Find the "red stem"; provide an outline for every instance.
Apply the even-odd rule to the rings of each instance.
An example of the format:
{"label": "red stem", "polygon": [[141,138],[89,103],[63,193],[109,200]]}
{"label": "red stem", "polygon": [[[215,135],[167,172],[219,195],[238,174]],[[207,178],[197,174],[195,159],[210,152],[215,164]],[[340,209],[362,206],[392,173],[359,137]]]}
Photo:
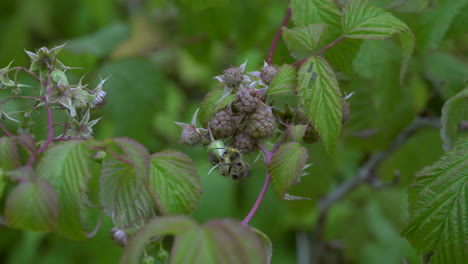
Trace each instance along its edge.
{"label": "red stem", "polygon": [[29,157],[27,165],[30,166],[33,164],[37,156],[43,152],[51,143],[53,140],[53,122],[52,111],[49,102],[50,98],[53,88],[51,80],[51,72],[52,70],[49,65],[49,70],[47,76],[48,78],[46,83],[47,91],[45,97],[44,95],[45,106],[47,114],[48,134],[46,140],[42,146],[41,146],[37,152]]}
{"label": "red stem", "polygon": [[286,25],[290,18],[291,14],[291,8],[287,8],[287,10],[284,18],[274,38],[270,48],[268,57],[267,62],[268,65],[271,65],[272,63],[273,56],[277,45],[281,36],[282,32],[282,27]]}
{"label": "red stem", "polygon": [[[259,207],[262,202],[270,183],[271,179],[271,175],[267,172],[265,182],[263,187],[254,205],[247,216],[244,219],[241,223],[245,226],[248,226],[249,222],[253,217],[257,211]],[[287,133],[284,133],[283,136],[276,144],[273,148],[272,151],[268,151],[263,145],[259,144],[260,149],[261,149],[265,156],[265,163],[267,166],[270,162],[272,157],[275,152],[286,138],[287,138]]]}
{"label": "red stem", "polygon": [[319,55],[335,45],[343,39],[346,36],[342,35],[331,43],[322,49],[320,51],[316,52],[310,56],[309,56],[305,58],[295,62],[292,64],[290,65],[296,66],[300,65],[306,61],[310,58],[314,56],[315,56]]}

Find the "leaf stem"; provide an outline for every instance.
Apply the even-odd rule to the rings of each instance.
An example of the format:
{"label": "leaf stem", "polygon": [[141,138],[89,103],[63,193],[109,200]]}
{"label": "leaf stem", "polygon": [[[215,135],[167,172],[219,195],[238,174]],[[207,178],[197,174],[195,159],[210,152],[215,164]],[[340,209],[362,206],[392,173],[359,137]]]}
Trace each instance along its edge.
{"label": "leaf stem", "polygon": [[321,54],[335,45],[341,41],[345,36],[343,35],[338,38],[325,47],[311,55],[307,57],[295,62],[292,64],[291,65],[295,66],[299,66],[300,65],[306,61],[310,58],[314,56],[320,55]]}
{"label": "leaf stem", "polygon": [[[248,226],[249,222],[253,217],[257,211],[259,207],[262,202],[270,183],[271,179],[271,177],[269,173],[267,171],[266,175],[265,182],[261,191],[254,205],[247,216],[244,219],[241,223],[245,226]],[[268,165],[270,162],[272,157],[275,152],[286,138],[287,138],[288,133],[284,133],[282,137],[275,145],[271,151],[269,151],[261,144],[259,144],[260,149],[261,149],[265,156],[265,165]]]}
{"label": "leaf stem", "polygon": [[270,48],[268,57],[267,62],[268,65],[271,65],[272,63],[273,56],[277,45],[281,36],[282,32],[282,27],[286,25],[290,18],[291,14],[291,8],[288,7],[285,15],[273,40]]}
{"label": "leaf stem", "polygon": [[28,160],[27,166],[31,166],[34,162],[37,156],[43,152],[44,152],[47,147],[52,143],[53,139],[53,121],[52,110],[50,106],[50,101],[49,103],[50,98],[53,88],[51,80],[51,76],[52,68],[51,66],[47,67],[49,68],[47,75],[46,88],[47,86],[46,94],[44,98],[45,107],[47,115],[47,128],[48,132],[46,140],[43,145],[39,148],[35,154],[31,155],[29,159]]}

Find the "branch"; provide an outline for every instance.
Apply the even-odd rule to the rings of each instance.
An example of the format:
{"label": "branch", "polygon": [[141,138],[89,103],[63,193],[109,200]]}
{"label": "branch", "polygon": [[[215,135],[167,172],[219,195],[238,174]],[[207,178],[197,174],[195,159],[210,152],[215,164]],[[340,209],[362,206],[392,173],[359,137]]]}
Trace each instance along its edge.
{"label": "branch", "polygon": [[358,171],[356,176],[342,183],[334,190],[319,202],[319,214],[325,214],[328,209],[336,202],[345,196],[357,186],[363,182],[369,179],[369,177],[373,175],[372,173],[380,163],[392,154],[396,150],[416,131],[422,127],[427,126],[437,127],[440,126],[440,119],[433,119],[416,117],[413,121],[396,136],[387,149],[376,153],[369,157],[368,159]]}
{"label": "branch", "polygon": [[268,65],[271,65],[272,63],[273,56],[277,45],[282,33],[282,27],[286,25],[290,18],[291,14],[291,8],[288,7],[286,13],[282,22],[279,27],[279,28],[273,40],[270,48],[268,57],[267,62]]}

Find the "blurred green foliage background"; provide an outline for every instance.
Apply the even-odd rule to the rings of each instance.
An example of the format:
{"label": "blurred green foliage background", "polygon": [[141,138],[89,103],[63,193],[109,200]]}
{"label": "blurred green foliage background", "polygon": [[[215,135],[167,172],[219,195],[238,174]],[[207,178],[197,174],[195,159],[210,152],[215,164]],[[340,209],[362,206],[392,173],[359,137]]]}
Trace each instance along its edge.
{"label": "blurred green foliage background", "polygon": [[[260,162],[252,169],[252,177],[243,184],[232,182],[214,173],[206,175],[210,168],[205,150],[187,148],[178,143],[180,130],[173,121],[188,122],[206,92],[218,84],[213,78],[229,65],[239,65],[248,59],[247,71],[254,71],[261,67],[287,6],[287,0],[240,0],[207,7],[201,0],[98,0],[0,0],[0,67],[14,60],[13,66],[27,65],[29,59],[24,52],[45,46],[51,47],[68,42],[59,57],[67,66],[81,67],[69,72],[76,82],[85,73],[85,80],[97,83],[98,77],[109,78],[105,85],[108,104],[94,113],[94,117],[104,116],[96,126],[95,135],[97,139],[119,136],[133,137],[154,153],[168,147],[188,153],[197,165],[205,192],[193,217],[202,222],[215,218],[233,217],[240,220],[249,212],[263,184],[265,171]],[[316,202],[341,182],[352,177],[367,158],[377,151],[386,149],[393,138],[418,115],[439,116],[443,102],[462,89],[468,76],[468,34],[465,22],[468,18],[468,0],[431,0],[373,0],[375,4],[388,8],[414,31],[417,45],[405,82],[399,83],[400,49],[397,41],[364,41],[356,56],[348,61],[352,71],[338,72],[341,90],[356,93],[351,99],[351,115],[333,156],[328,156],[320,143],[309,146],[310,161],[309,175],[290,192],[295,195],[309,197],[310,201],[283,201],[273,190],[269,190],[263,203],[251,224],[271,237],[274,246],[273,263],[296,263],[297,247],[309,237],[309,247],[315,243],[310,238],[317,219]],[[419,263],[419,256],[399,233],[406,219],[406,188],[413,181],[414,173],[438,159],[443,152],[438,128],[427,128],[417,132],[400,148],[390,155],[375,172],[382,181],[391,181],[396,170],[401,176],[401,182],[389,188],[376,189],[364,183],[332,208],[327,219],[325,237],[342,246],[333,252],[336,263],[402,263],[403,257],[410,263]],[[27,263],[116,263],[122,250],[109,239],[109,231],[112,227],[110,219],[104,217],[102,228],[94,238],[80,242],[68,241],[56,235],[0,228],[0,263],[12,264]],[[272,61],[276,64],[295,62],[281,42]]]}

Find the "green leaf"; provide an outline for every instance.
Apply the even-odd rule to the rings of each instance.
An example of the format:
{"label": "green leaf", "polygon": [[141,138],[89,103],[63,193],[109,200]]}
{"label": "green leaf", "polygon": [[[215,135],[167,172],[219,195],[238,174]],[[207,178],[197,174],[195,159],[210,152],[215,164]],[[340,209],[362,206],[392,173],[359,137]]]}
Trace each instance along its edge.
{"label": "green leaf", "polygon": [[294,31],[284,27],[282,33],[282,37],[288,49],[291,56],[297,60],[298,60],[307,56],[311,54],[311,53],[307,48],[296,36]]}
{"label": "green leaf", "polygon": [[271,262],[273,251],[273,245],[269,237],[261,231],[255,228],[251,227],[251,230],[258,236],[262,243],[264,247],[265,253],[266,251],[267,260],[266,264],[270,264]]}
{"label": "green leaf", "polygon": [[297,84],[297,71],[296,67],[287,64],[283,64],[274,78],[270,84],[267,90],[268,95],[285,93],[290,92],[294,92],[295,88]]}
{"label": "green leaf", "polygon": [[157,236],[166,235],[176,235],[176,240],[172,251],[170,263],[175,264],[183,263],[200,264],[249,264],[266,263],[267,259],[262,243],[255,233],[237,221],[227,219],[211,221],[201,226],[197,225],[193,220],[185,216],[164,216],[153,220],[141,228],[130,240],[126,248],[120,261],[123,264],[137,264],[146,244],[151,239]]}
{"label": "green leaf", "polygon": [[328,152],[332,153],[341,130],[342,108],[342,101],[341,94],[335,74],[326,60],[321,57],[315,56],[307,60],[301,67],[298,74],[298,96],[305,114],[315,127],[323,141]]}
{"label": "green leaf", "polygon": [[306,27],[298,27],[290,29],[284,27],[282,32],[284,40],[289,49],[291,54],[294,58],[299,59],[304,57],[313,52],[317,51],[317,45],[318,45],[325,27],[325,24],[314,24]]}
{"label": "green leaf", "polygon": [[6,185],[5,177],[4,176],[4,172],[2,168],[0,168],[0,198],[3,196],[3,192]]}
{"label": "green leaf", "polygon": [[171,263],[176,264],[190,263],[195,264],[249,264],[266,263],[267,259],[266,253],[260,240],[249,228],[236,221],[227,219],[217,220],[206,223],[202,226],[176,237]]}
{"label": "green leaf", "polygon": [[[464,5],[468,3],[467,0],[441,0],[437,1],[437,5],[417,17],[417,25],[413,27],[416,36],[418,48],[422,53],[435,49],[438,47],[449,29],[452,23],[462,9]],[[466,28],[465,21],[463,21],[463,27]]]}
{"label": "green leaf", "polygon": [[215,88],[208,93],[200,104],[200,108],[198,114],[198,119],[201,124],[205,127],[207,127],[208,123],[211,119],[218,111],[226,106],[230,103],[235,99],[235,94],[231,93],[227,93],[227,91],[222,88]]}
{"label": "green leaf", "polygon": [[22,182],[17,185],[8,196],[5,206],[4,215],[6,223],[9,227],[23,229],[28,229],[36,231],[52,231],[56,228],[58,213],[58,202],[56,193],[50,184],[42,179],[38,178],[35,180]]}
{"label": "green leaf", "polygon": [[465,85],[465,81],[468,74],[468,65],[460,58],[453,54],[441,52],[431,52],[425,56],[424,70],[426,78],[430,80],[444,99],[447,100],[462,91]]}
{"label": "green leaf", "polygon": [[78,38],[79,39],[74,39],[67,43],[66,49],[70,50],[73,52],[83,54],[92,54],[102,58],[103,57],[111,54],[114,49],[129,37],[130,29],[128,24],[120,23],[113,23],[104,28],[101,29],[93,34]]}
{"label": "green leaf", "polygon": [[451,150],[459,137],[468,136],[466,132],[462,133],[460,130],[460,122],[468,120],[468,88],[465,89],[447,101],[444,105],[442,109],[442,116],[441,120],[442,124],[441,131],[441,136],[443,144],[445,151]]}
{"label": "green leaf", "polygon": [[403,22],[395,17],[389,12],[386,11],[371,4],[369,4],[367,0],[353,0],[348,3],[344,9],[342,23],[344,34],[347,38],[370,39],[384,39],[400,32],[409,30],[408,26]]}
{"label": "green leaf", "polygon": [[[159,139],[154,136],[154,125],[151,121],[154,114],[167,108],[165,90],[168,86],[168,82],[159,70],[148,60],[141,58],[131,58],[112,61],[105,64],[99,69],[98,74],[105,77],[111,76],[106,82],[104,88],[108,95],[106,100],[114,103],[106,105],[103,110],[105,118],[102,121],[102,126],[106,127],[116,135],[125,135],[141,142],[147,142],[149,145],[156,144]],[[100,137],[103,138],[108,136],[107,134]]]}
{"label": "green leaf", "polygon": [[49,148],[38,165],[37,170],[38,177],[42,178],[48,181],[56,191],[59,203],[59,213],[57,229],[58,233],[70,239],[75,240],[85,239],[86,235],[83,220],[83,214],[84,206],[88,201],[86,193],[88,188],[87,184],[90,177],[90,158],[91,154],[87,148],[86,143],[81,141],[70,141],[61,143]]}
{"label": "green leaf", "polygon": [[151,160],[150,183],[149,187],[160,211],[164,214],[186,214],[190,213],[195,209],[202,192],[200,179],[190,157],[183,153],[172,150],[166,150],[153,155]]}
{"label": "green leaf", "polygon": [[297,27],[305,27],[314,24],[324,23],[335,31],[341,29],[341,14],[340,10],[336,7],[332,0],[292,0],[291,3],[292,14],[292,18],[294,22]]}
{"label": "green leaf", "polygon": [[301,141],[305,134],[307,129],[307,125],[288,125],[287,128],[288,133],[294,141],[299,142]]}
{"label": "green leaf", "polygon": [[[18,167],[19,165],[19,156],[17,146],[14,140],[8,137],[1,137],[0,140],[0,169],[1,169],[6,172],[7,171],[12,170]],[[0,194],[1,192],[1,187],[0,189]]]}
{"label": "green leaf", "polygon": [[[359,51],[363,40],[357,39],[352,39],[344,38],[336,44],[331,48],[325,52],[325,57],[330,64],[332,65],[336,72],[342,72],[352,74],[353,72],[352,63]],[[340,36],[335,35],[333,39],[332,36],[329,37],[328,43],[330,43],[338,38]]]}
{"label": "green leaf", "polygon": [[157,236],[164,235],[175,235],[186,232],[192,228],[196,227],[196,223],[191,219],[186,216],[165,216],[153,220],[149,222],[145,225],[137,232],[132,237],[129,241],[123,252],[123,254],[120,260],[121,264],[134,264],[140,263],[139,259],[144,249],[146,244],[153,238]]}
{"label": "green leaf", "polygon": [[299,178],[303,172],[308,157],[308,153],[306,149],[297,142],[290,142],[283,144],[276,150],[271,159],[271,162],[267,166],[268,173],[271,175],[273,185],[283,198],[287,191],[294,185],[299,182]]}
{"label": "green leaf", "polygon": [[426,254],[435,250],[431,263],[437,264],[439,263],[464,264],[468,258],[468,241],[467,237],[468,231],[468,138],[463,138],[454,146],[453,150],[443,155],[440,160],[425,168],[417,174],[415,182],[409,189],[409,210],[410,218],[402,233],[419,253]]}
{"label": "green leaf", "polygon": [[179,0],[183,6],[190,9],[195,11],[199,11],[205,9],[215,7],[220,7],[225,6],[229,3],[228,0]]}
{"label": "green leaf", "polygon": [[115,226],[121,228],[125,228],[136,227],[145,223],[147,219],[154,215],[152,203],[149,193],[147,189],[150,164],[150,156],[147,150],[140,144],[132,139],[124,138],[117,138],[113,140],[121,147],[125,154],[122,158],[126,160],[124,161],[119,159],[113,158],[103,164],[102,173],[100,177],[100,200],[105,214],[111,217]]}
{"label": "green leaf", "polygon": [[415,39],[413,34],[409,31],[404,31],[399,35],[400,45],[401,43],[402,59],[400,73],[400,83],[402,83],[412,54],[415,46]]}
{"label": "green leaf", "polygon": [[343,26],[344,34],[347,38],[366,39],[384,39],[392,36],[396,34],[400,34],[399,36],[402,48],[402,63],[400,77],[400,81],[402,81],[411,55],[414,49],[414,37],[407,25],[402,21],[397,18],[390,13],[380,8],[368,3],[368,0],[354,0],[349,2],[344,9],[342,22]]}

